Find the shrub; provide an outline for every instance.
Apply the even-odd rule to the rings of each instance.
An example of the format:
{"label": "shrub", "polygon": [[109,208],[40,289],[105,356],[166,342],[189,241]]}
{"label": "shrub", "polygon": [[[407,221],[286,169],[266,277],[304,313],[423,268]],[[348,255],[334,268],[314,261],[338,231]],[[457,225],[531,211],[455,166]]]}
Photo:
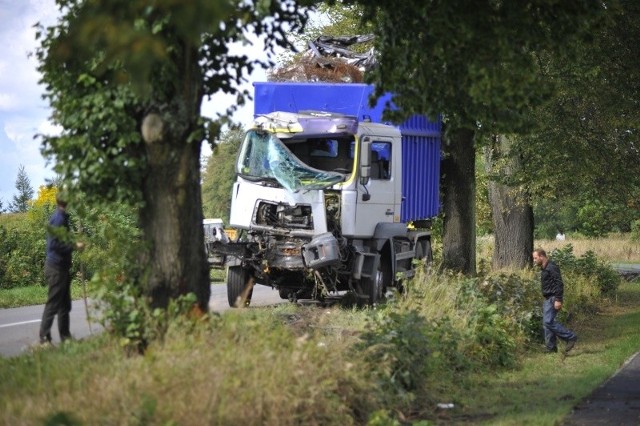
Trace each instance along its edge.
{"label": "shrub", "polygon": [[44,285],[44,277],[43,272],[45,257],[45,225],[39,222],[37,217],[22,213],[13,215],[13,220],[8,224],[0,226],[0,280],[0,288],[11,288],[32,285]]}
{"label": "shrub", "polygon": [[378,381],[385,394],[405,405],[409,405],[417,396],[423,397],[424,391],[423,386],[427,381],[429,366],[428,360],[431,349],[432,343],[427,334],[427,330],[431,329],[425,318],[415,311],[404,312],[383,312],[375,317],[368,331],[363,334],[362,339],[363,343],[356,349],[364,351],[367,362],[377,367]]}
{"label": "shrub", "polygon": [[129,352],[142,352],[150,341],[162,333],[157,329],[161,313],[151,310],[143,294],[141,279],[144,273],[139,263],[130,262],[142,251],[139,229],[135,225],[135,216],[127,206],[112,206],[83,210],[81,215],[84,220],[83,237],[88,240],[88,246],[78,257],[79,263],[85,267],[90,278],[89,286],[101,309],[101,320],[106,328],[119,338],[122,346]]}
{"label": "shrub", "polygon": [[636,242],[640,241],[640,219],[631,222],[631,237],[632,241],[636,241]]}
{"label": "shrub", "polygon": [[497,310],[506,321],[512,335],[520,335],[527,340],[536,340],[542,336],[541,322],[542,318],[540,307],[540,294],[539,283],[531,271],[522,271],[517,273],[507,273],[503,272],[489,273],[479,278],[478,289],[489,304],[495,305]]}
{"label": "shrub", "polygon": [[593,280],[600,290],[602,295],[610,296],[615,293],[620,283],[620,276],[613,270],[609,264],[599,260],[593,251],[588,251],[578,259],[573,253],[573,248],[571,244],[568,244],[562,248],[554,250],[549,254],[562,270],[564,281],[571,280],[574,276],[580,276]]}
{"label": "shrub", "polygon": [[509,323],[498,310],[496,305],[480,306],[471,316],[469,326],[467,330],[469,334],[469,343],[465,349],[469,357],[478,363],[483,366],[495,367],[513,367],[516,363],[516,343],[517,333],[512,332],[513,327]]}

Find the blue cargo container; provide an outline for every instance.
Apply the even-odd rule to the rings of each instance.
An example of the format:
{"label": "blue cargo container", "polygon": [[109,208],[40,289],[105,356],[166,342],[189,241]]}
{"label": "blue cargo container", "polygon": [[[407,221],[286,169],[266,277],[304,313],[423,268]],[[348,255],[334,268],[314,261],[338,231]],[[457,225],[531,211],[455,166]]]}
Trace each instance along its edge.
{"label": "blue cargo container", "polygon": [[[402,183],[403,199],[401,211],[401,221],[406,222],[431,218],[437,215],[440,209],[439,191],[441,130],[441,121],[433,122],[422,116],[414,115],[398,126],[402,135],[403,169]],[[369,98],[373,91],[373,86],[362,84],[332,83],[265,83],[254,83],[255,91],[254,115],[260,115],[276,111],[297,112],[305,110],[324,111],[356,116],[360,119],[369,118],[372,122],[384,123],[382,118],[385,105],[391,98],[390,94],[382,97],[374,107],[369,107]]]}

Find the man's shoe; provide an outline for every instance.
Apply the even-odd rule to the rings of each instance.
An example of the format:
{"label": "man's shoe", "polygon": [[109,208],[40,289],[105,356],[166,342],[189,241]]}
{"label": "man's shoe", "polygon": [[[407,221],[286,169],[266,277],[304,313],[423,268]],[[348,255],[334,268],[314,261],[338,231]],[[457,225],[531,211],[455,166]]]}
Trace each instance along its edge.
{"label": "man's shoe", "polygon": [[572,350],[575,345],[577,341],[577,337],[574,337],[576,338],[567,341],[564,351],[565,354]]}
{"label": "man's shoe", "polygon": [[38,342],[28,346],[27,349],[33,352],[44,350],[46,350],[54,347],[53,343],[49,341],[45,340],[43,341],[38,341]]}
{"label": "man's shoe", "polygon": [[547,353],[557,353],[558,351],[557,347],[555,348],[551,348],[545,347],[544,352]]}

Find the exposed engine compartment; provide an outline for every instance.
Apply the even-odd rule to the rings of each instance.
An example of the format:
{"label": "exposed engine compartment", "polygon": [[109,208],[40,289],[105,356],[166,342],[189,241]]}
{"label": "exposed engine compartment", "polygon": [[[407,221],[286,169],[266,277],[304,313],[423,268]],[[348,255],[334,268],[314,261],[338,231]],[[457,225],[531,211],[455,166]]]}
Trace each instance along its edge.
{"label": "exposed engine compartment", "polygon": [[261,201],[255,211],[254,222],[258,225],[285,228],[307,229],[311,230],[314,228],[312,210],[311,206],[307,205],[302,205],[290,206],[286,204]]}

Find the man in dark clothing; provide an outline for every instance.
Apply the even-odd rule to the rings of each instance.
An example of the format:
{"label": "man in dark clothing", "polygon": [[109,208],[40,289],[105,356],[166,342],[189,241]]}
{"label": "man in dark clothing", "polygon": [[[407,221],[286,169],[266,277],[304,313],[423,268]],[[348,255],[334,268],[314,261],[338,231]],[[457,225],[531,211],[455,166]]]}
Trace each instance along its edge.
{"label": "man in dark clothing", "polygon": [[577,340],[576,334],[556,321],[557,312],[562,308],[563,296],[563,283],[559,267],[553,262],[548,259],[546,252],[542,249],[536,249],[533,253],[533,260],[535,264],[541,268],[541,288],[544,299],[543,306],[543,321],[546,351],[549,352],[557,352],[557,338],[566,341],[565,351],[564,349],[565,354],[573,348]]}
{"label": "man in dark clothing", "polygon": [[58,315],[58,328],[61,342],[71,338],[69,315],[71,308],[71,277],[70,273],[72,258],[72,251],[76,248],[80,249],[84,246],[79,241],[75,244],[68,242],[69,216],[66,212],[66,201],[59,196],[56,197],[57,208],[49,221],[46,249],[45,278],[48,285],[48,296],[43,315],[39,334],[41,343],[51,343],[51,330],[54,318]]}

